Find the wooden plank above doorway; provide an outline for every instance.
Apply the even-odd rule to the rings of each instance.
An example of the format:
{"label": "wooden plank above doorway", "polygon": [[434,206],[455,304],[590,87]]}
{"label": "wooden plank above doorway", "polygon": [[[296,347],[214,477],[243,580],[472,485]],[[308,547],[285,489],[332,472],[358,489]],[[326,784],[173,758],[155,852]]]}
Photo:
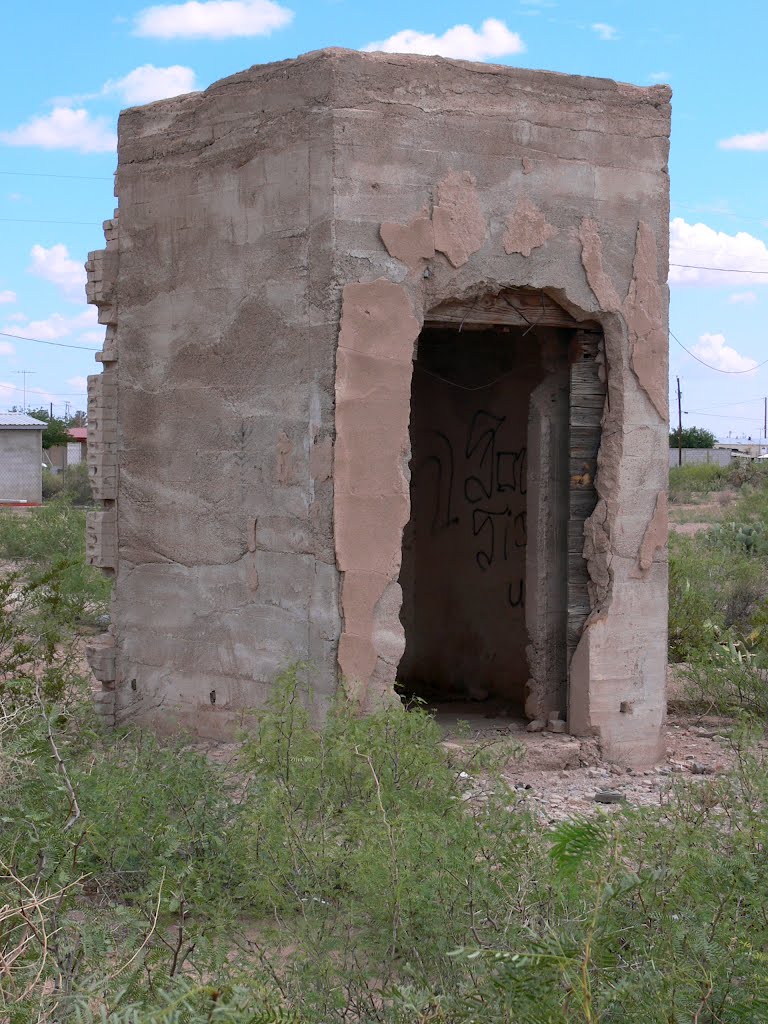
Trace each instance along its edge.
{"label": "wooden plank above doorway", "polygon": [[518,288],[507,288],[494,295],[484,294],[475,299],[449,300],[428,311],[424,323],[425,327],[455,327],[461,330],[476,330],[503,326],[526,327],[555,327],[577,329],[584,331],[600,330],[599,324],[593,321],[579,322],[563,307],[542,291]]}

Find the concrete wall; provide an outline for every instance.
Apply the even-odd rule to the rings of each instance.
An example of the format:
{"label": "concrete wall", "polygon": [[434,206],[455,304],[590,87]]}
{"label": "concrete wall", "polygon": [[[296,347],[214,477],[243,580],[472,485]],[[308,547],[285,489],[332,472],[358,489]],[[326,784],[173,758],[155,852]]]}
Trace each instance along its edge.
{"label": "concrete wall", "polygon": [[108,249],[89,258],[89,292],[107,326],[103,376],[92,383],[88,458],[105,506],[90,523],[90,559],[117,574],[111,634],[91,657],[119,719],[136,716],[216,733],[230,728],[243,707],[262,702],[275,675],[291,658],[311,658],[319,705],[336,689],[339,674],[363,707],[392,699],[392,682],[404,649],[399,572],[403,530],[410,516],[408,431],[413,350],[426,313],[447,298],[473,299],[514,286],[545,290],[579,320],[596,321],[604,328],[608,389],[597,482],[600,501],[584,533],[593,609],[570,668],[570,729],[599,738],[608,757],[640,763],[660,751],[666,642],[667,276],[669,90],[430,58],[323,51],[290,62],[254,68],[199,93],[125,112],[119,120],[118,222],[107,222]]}
{"label": "concrete wall", "polygon": [[41,504],[42,499],[42,429],[0,428],[0,502]]}
{"label": "concrete wall", "polygon": [[116,574],[113,612],[116,658],[100,650],[98,672],[116,678],[118,716],[184,724],[214,736],[233,729],[245,708],[263,701],[276,674],[295,658],[313,659],[319,700],[336,689],[334,641],[338,638],[337,581],[332,535],[331,466],[334,351],[338,318],[328,297],[331,229],[329,62],[303,61],[286,81],[286,72],[258,68],[220,83],[204,93],[125,112],[121,117],[118,172],[119,220],[107,223],[112,247],[89,258],[89,291],[109,328],[103,376],[91,380],[88,459],[105,505],[90,521],[90,560]]}
{"label": "concrete wall", "polygon": [[[682,451],[682,465],[689,465],[712,464],[726,467],[732,460],[731,451],[716,449],[707,449],[685,448]],[[669,448],[669,468],[677,467],[679,463],[679,452],[677,448]]]}
{"label": "concrete wall", "polygon": [[[596,320],[603,326],[608,389],[597,475],[598,505],[585,530],[584,553],[589,569],[592,612],[570,666],[568,708],[570,731],[598,737],[607,756],[637,764],[659,756],[665,710],[666,604],[668,136],[669,89],[642,89],[610,82],[416,57],[340,55],[335,100],[336,269],[343,292],[340,351],[378,353],[377,340],[388,336],[387,357],[406,374],[420,324],[428,311],[451,297],[471,298],[514,286],[544,289],[578,318]],[[385,697],[404,645],[397,580],[400,534],[407,519],[407,417],[400,375],[379,376],[375,418],[387,427],[389,454],[376,450],[376,482],[369,488],[360,483],[365,454],[344,407],[337,414],[336,510],[337,558],[343,571],[340,664],[368,705]],[[370,376],[346,374],[337,380],[337,401],[364,394]]]}

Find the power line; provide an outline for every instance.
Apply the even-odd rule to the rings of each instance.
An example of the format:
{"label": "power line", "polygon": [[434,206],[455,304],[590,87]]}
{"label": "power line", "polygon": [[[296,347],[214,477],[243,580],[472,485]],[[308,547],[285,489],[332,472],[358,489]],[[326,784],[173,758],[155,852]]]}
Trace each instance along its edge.
{"label": "power line", "polygon": [[[87,392],[69,393],[51,393],[44,389],[39,389],[29,388],[28,390],[31,395],[37,395],[41,397],[50,395],[52,397],[78,398],[87,396]],[[0,383],[0,389],[9,390],[20,393],[22,389],[13,385],[4,383]]]}
{"label": "power line", "polygon": [[[754,398],[746,400],[731,402],[713,404],[708,408],[719,408],[740,406],[757,402],[764,403],[764,396],[759,396]],[[705,413],[708,411],[704,409],[697,409],[689,411],[692,413]]]}
{"label": "power line", "polygon": [[765,227],[766,224],[766,218],[744,216],[730,211],[711,209],[713,210],[704,210],[699,207],[688,205],[683,202],[678,202],[672,199],[671,206],[675,209],[680,209],[695,213],[700,216],[727,217],[744,221],[758,223]]}
{"label": "power line", "polygon": [[99,351],[99,349],[85,346],[68,343],[58,342],[40,339],[35,339],[28,337],[12,334],[0,331],[0,337],[6,337],[16,340],[20,340],[57,347],[63,347],[93,352]]}
{"label": "power line", "polygon": [[85,180],[112,181],[113,177],[75,175],[35,172],[21,171],[0,170],[0,175],[7,176],[37,177],[48,178],[76,180]]}
{"label": "power line", "polygon": [[87,226],[101,226],[100,222],[87,222],[65,221],[37,219],[11,218],[1,217],[0,222],[20,223],[39,224],[72,225]]}
{"label": "power line", "polygon": [[756,270],[737,268],[721,268],[717,267],[693,265],[670,262],[669,266],[680,268],[702,270],[729,273],[740,273],[758,275],[768,275],[768,270]]}
{"label": "power line", "polygon": [[755,422],[756,417],[733,416],[722,414],[709,413],[693,410],[694,411],[687,410],[683,411],[685,415],[690,415],[694,414],[716,418],[722,418],[730,420],[737,420],[749,422]]}
{"label": "power line", "polygon": [[678,345],[688,354],[697,361],[706,367],[717,372],[733,375],[738,375],[746,373],[751,373],[768,363],[768,359],[754,366],[744,370],[724,370],[708,363],[695,354],[684,345],[679,340],[670,329],[669,334]]}

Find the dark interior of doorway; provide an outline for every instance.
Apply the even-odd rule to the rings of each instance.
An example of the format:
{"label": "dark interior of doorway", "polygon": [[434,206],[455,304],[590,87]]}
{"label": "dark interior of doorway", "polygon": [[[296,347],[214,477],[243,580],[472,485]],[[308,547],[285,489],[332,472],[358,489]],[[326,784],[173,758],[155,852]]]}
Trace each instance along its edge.
{"label": "dark interior of doorway", "polygon": [[[419,337],[414,363],[411,399],[411,518],[404,532],[400,581],[403,592],[402,619],[407,643],[398,671],[398,687],[405,700],[416,697],[431,706],[483,702],[484,707],[522,716],[528,677],[526,614],[526,551],[528,531],[527,481],[530,396],[547,374],[541,332],[532,333],[516,326],[466,330],[427,327]],[[570,332],[545,330],[543,334],[564,335]]]}

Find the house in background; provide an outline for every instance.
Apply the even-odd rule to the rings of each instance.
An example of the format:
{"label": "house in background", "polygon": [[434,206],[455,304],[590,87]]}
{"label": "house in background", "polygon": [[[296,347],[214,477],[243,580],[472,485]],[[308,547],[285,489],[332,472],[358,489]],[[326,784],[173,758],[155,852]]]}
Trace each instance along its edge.
{"label": "house in background", "polygon": [[66,465],[69,466],[77,465],[86,461],[87,447],[87,437],[88,431],[87,427],[70,427],[68,431],[69,440],[66,446]]}
{"label": "house in background", "polygon": [[87,427],[69,427],[68,432],[68,440],[66,444],[55,445],[49,448],[45,454],[47,463],[54,473],[59,473],[72,466],[86,462],[87,442]]}
{"label": "house in background", "polygon": [[37,506],[42,503],[42,434],[46,427],[45,423],[23,413],[0,413],[0,507],[22,507]]}

